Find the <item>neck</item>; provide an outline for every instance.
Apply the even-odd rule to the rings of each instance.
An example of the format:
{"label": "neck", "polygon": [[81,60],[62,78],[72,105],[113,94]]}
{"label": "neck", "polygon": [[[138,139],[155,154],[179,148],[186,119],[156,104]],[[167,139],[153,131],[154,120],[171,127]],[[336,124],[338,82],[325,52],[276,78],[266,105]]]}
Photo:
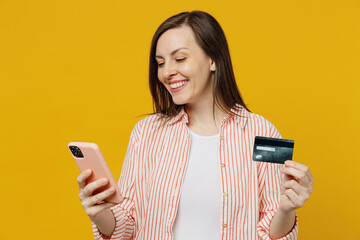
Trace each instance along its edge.
{"label": "neck", "polygon": [[213,102],[209,103],[203,103],[199,102],[196,104],[187,104],[185,107],[186,113],[187,111],[189,121],[188,126],[192,131],[201,135],[211,135],[219,133],[219,130],[221,121],[227,114],[220,110],[215,104],[214,108]]}

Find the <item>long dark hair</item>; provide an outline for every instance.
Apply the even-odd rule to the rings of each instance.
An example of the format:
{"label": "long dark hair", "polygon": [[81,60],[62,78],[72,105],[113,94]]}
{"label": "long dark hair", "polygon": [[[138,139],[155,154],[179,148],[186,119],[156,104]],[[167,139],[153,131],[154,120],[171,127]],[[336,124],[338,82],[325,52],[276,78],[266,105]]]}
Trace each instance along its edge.
{"label": "long dark hair", "polygon": [[216,67],[213,86],[214,106],[218,106],[223,112],[228,113],[233,108],[241,106],[248,110],[242,98],[236,83],[229,51],[225,35],[219,23],[210,14],[200,11],[193,11],[191,12],[183,12],[173,16],[164,21],[158,28],[155,33],[152,40],[150,53],[149,76],[149,85],[153,100],[153,105],[154,113],[159,113],[164,117],[170,119],[179,113],[183,105],[177,105],[173,102],[171,94],[168,91],[158,79],[158,65],[155,59],[157,42],[161,35],[168,30],[186,25],[190,27],[194,33],[197,44],[201,47],[205,54],[214,60]]}

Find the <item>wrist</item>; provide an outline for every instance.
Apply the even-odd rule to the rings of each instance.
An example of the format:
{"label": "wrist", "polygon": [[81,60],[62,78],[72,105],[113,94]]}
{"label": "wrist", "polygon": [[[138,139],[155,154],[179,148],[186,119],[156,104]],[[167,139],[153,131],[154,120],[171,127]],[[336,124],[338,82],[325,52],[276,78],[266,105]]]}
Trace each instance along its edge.
{"label": "wrist", "polygon": [[296,214],[296,209],[283,209],[279,208],[277,211],[279,215],[286,216],[293,216],[291,215],[295,216]]}
{"label": "wrist", "polygon": [[278,209],[275,214],[271,222],[270,227],[269,235],[271,239],[276,239],[281,238],[285,236],[290,233],[296,224],[296,211],[295,209],[287,210]]}

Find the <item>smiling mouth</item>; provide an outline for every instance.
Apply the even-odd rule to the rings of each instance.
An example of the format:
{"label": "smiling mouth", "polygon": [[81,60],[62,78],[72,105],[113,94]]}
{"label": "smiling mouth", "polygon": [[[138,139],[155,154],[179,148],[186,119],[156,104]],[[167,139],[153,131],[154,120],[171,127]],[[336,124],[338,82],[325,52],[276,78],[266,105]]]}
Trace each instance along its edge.
{"label": "smiling mouth", "polygon": [[176,92],[181,90],[186,86],[189,81],[188,80],[184,80],[184,81],[177,82],[175,83],[169,84],[170,87],[172,92]]}
{"label": "smiling mouth", "polygon": [[173,89],[174,89],[184,86],[187,81],[186,80],[184,81],[178,82],[170,84],[170,88]]}

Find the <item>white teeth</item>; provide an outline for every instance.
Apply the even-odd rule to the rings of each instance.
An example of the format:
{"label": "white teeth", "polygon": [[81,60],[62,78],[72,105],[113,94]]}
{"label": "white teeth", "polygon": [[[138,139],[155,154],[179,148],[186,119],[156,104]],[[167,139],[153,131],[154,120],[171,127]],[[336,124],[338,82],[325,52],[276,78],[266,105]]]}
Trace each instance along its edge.
{"label": "white teeth", "polygon": [[172,89],[181,87],[182,86],[187,82],[185,81],[181,81],[183,82],[179,82],[171,84],[170,85],[170,86]]}

